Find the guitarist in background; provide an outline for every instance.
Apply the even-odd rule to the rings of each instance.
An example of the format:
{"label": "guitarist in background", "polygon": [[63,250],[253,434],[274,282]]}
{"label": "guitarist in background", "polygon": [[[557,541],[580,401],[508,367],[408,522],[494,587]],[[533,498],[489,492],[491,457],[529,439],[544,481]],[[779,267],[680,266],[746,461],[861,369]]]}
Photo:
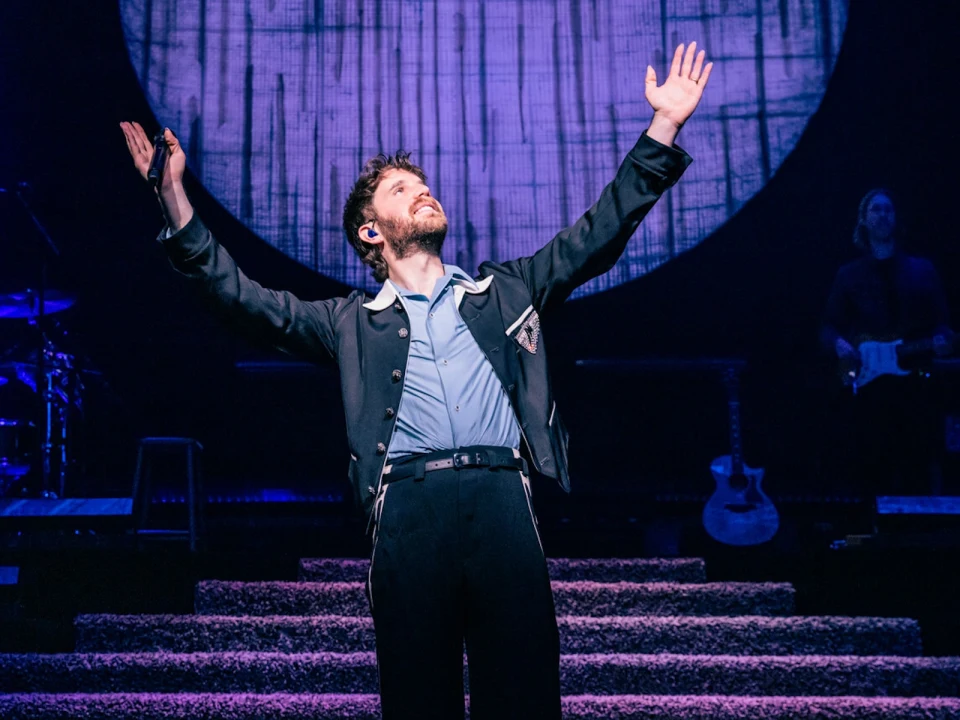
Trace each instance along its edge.
{"label": "guitarist in background", "polygon": [[[930,261],[904,254],[897,236],[895,209],[889,191],[874,188],[861,199],[853,240],[864,256],[838,269],[828,301],[821,336],[825,348],[837,357],[844,379],[856,378],[866,357],[861,354],[861,343],[903,341],[898,361],[901,370],[915,370],[908,375],[885,374],[857,388],[850,416],[853,432],[853,458],[860,488],[870,494],[922,495],[930,492],[931,473],[939,432],[929,378],[916,371],[936,355],[949,353],[952,340],[946,299],[939,276]],[[906,352],[909,347],[922,348],[927,352]]]}

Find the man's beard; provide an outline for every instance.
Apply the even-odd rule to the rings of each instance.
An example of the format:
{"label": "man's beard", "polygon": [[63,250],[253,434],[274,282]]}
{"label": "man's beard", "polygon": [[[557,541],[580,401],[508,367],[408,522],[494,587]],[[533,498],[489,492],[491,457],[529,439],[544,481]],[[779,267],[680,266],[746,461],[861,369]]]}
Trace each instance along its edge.
{"label": "man's beard", "polygon": [[895,241],[891,234],[883,238],[871,238],[870,244],[872,254],[878,259],[885,259],[893,256],[895,252]]}
{"label": "man's beard", "polygon": [[397,259],[403,259],[419,252],[439,256],[448,228],[446,219],[441,217],[443,222],[431,222],[426,227],[422,226],[413,218],[401,220],[393,220],[379,219],[378,223],[384,232],[384,236],[394,253]]}

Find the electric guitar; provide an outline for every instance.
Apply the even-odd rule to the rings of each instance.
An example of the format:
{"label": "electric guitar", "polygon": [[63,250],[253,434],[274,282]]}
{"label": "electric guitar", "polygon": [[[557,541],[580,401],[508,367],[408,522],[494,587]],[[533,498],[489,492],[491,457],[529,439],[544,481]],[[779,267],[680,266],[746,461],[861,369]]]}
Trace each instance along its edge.
{"label": "electric guitar", "polygon": [[[932,354],[935,347],[933,338],[929,338],[909,342],[899,339],[887,342],[877,341],[862,341],[857,346],[860,357],[859,369],[841,365],[841,380],[846,385],[852,387],[854,394],[860,388],[879,377],[885,375],[904,376],[912,374],[912,370],[904,370],[900,365],[900,361],[915,356]],[[954,342],[947,340],[949,352],[953,351]]]}
{"label": "electric guitar", "polygon": [[730,431],[730,454],[715,458],[709,467],[718,487],[703,509],[703,524],[708,534],[718,541],[729,545],[740,546],[756,545],[770,540],[776,533],[779,527],[779,515],[771,500],[761,489],[764,470],[747,466],[743,463],[740,418],[739,379],[736,369],[724,370],[724,379],[728,394],[728,408]]}

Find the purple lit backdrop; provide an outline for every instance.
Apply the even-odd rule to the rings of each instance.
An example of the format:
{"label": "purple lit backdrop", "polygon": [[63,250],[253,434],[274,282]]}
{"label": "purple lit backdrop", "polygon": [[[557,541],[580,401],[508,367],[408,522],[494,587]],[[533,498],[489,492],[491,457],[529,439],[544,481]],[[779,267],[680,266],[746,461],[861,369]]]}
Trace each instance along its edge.
{"label": "purple lit backdrop", "polygon": [[191,168],[214,197],[263,239],[309,267],[354,286],[375,289],[375,283],[343,239],[341,216],[344,199],[362,163],[376,152],[407,148],[427,171],[433,193],[443,202],[452,223],[443,257],[471,272],[483,259],[506,259],[531,253],[591,205],[650,118],[642,87],[645,68],[651,62],[662,79],[673,46],[695,38],[718,66],[697,116],[681,134],[680,143],[696,160],[679,186],[654,210],[614,269],[579,290],[578,295],[599,291],[640,276],[706,238],[764,186],[794,146],[822,97],[841,43],[847,15],[846,0],[487,0],[394,0],[120,0],[129,55],[159,121],[176,129],[188,152]]}

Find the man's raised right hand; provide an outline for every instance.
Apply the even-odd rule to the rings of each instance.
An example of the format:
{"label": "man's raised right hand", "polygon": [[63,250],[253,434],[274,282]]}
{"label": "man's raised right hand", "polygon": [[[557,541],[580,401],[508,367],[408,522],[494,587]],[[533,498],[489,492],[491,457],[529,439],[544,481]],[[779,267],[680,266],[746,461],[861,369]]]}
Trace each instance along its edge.
{"label": "man's raised right hand", "polygon": [[[154,152],[154,143],[148,136],[140,124],[135,122],[121,122],[120,126],[124,134],[128,148],[135,166],[145,180]],[[179,142],[171,130],[164,128],[164,137],[168,150],[168,156],[165,163],[161,190],[175,183],[182,182],[185,169],[185,154],[182,149]]]}
{"label": "man's raised right hand", "polygon": [[[188,201],[182,184],[186,163],[186,156],[177,138],[170,129],[164,128],[164,136],[168,152],[158,193],[162,208],[168,224],[174,232],[184,227],[193,215],[193,210]],[[121,122],[120,126],[124,134],[128,148],[135,166],[145,181],[154,153],[154,145],[140,124],[135,122]]]}

